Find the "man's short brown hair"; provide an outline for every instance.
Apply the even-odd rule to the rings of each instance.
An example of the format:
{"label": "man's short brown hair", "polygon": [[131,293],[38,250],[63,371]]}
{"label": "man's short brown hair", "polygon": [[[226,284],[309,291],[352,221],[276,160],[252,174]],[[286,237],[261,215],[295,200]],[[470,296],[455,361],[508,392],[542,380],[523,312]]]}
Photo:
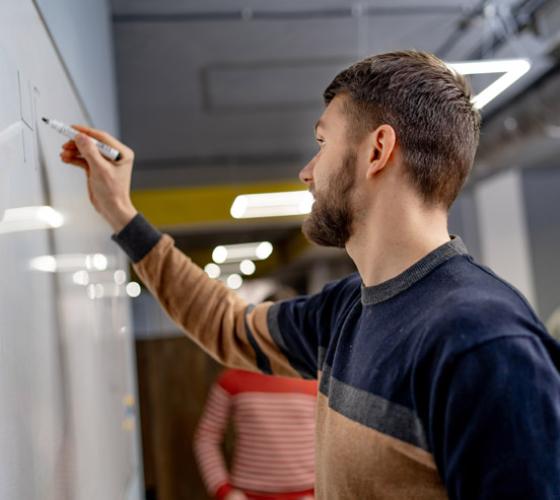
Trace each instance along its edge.
{"label": "man's short brown hair", "polygon": [[428,204],[442,204],[448,207],[452,204],[470,172],[478,143],[481,116],[471,103],[471,91],[464,78],[451,69],[442,61],[432,54],[414,51],[401,51],[377,55],[357,62],[337,75],[323,93],[326,105],[338,94],[347,94],[350,98],[346,107],[350,121],[350,139],[355,142],[381,124],[389,124],[394,128],[411,181]]}

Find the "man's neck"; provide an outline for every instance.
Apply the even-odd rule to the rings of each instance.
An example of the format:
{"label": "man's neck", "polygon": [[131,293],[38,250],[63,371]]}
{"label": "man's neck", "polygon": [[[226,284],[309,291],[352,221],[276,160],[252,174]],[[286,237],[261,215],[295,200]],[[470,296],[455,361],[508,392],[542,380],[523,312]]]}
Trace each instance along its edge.
{"label": "man's neck", "polygon": [[393,278],[401,273],[435,249],[450,240],[447,228],[447,216],[444,210],[425,209],[406,207],[394,208],[384,213],[371,214],[355,227],[353,235],[346,245],[346,250],[356,265],[365,286],[374,286]]}

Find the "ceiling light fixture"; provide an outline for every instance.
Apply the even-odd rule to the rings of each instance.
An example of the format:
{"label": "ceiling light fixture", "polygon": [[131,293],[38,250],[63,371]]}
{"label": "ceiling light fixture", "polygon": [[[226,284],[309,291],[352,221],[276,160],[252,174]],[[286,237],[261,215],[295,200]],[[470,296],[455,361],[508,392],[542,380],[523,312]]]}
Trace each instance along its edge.
{"label": "ceiling light fixture", "polygon": [[230,213],[234,219],[249,218],[287,216],[301,215],[309,213],[314,201],[313,197],[309,191],[290,191],[288,192],[279,192],[256,194],[243,194],[236,197],[231,207]]}
{"label": "ceiling light fixture", "polygon": [[250,259],[265,260],[270,256],[273,250],[272,244],[267,241],[259,242],[217,246],[213,251],[212,258],[215,263],[220,264],[227,262],[239,262],[246,259]]}
{"label": "ceiling light fixture", "polygon": [[476,108],[481,109],[528,72],[531,66],[530,61],[526,59],[506,59],[502,60],[492,60],[470,61],[451,63],[446,64],[459,73],[464,75],[487,74],[492,74],[503,73],[500,77],[472,98],[472,102]]}

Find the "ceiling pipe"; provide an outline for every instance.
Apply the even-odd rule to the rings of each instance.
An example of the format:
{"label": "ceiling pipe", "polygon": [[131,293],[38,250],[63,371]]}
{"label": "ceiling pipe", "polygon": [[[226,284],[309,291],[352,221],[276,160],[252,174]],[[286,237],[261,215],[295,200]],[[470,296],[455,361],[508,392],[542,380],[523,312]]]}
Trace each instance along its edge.
{"label": "ceiling pipe", "polygon": [[465,9],[459,5],[378,6],[371,6],[357,3],[352,6],[314,9],[286,10],[261,10],[248,8],[225,11],[207,12],[209,11],[166,13],[147,13],[113,14],[112,18],[114,23],[178,23],[224,21],[237,21],[260,20],[264,21],[301,20],[306,20],[332,18],[349,18],[356,17],[357,12],[362,16],[374,17],[408,15],[440,15],[444,14],[455,15],[464,13]]}
{"label": "ceiling pipe", "polygon": [[485,8],[494,5],[497,15],[501,17],[502,24],[500,29],[494,27],[491,31],[489,39],[484,40],[465,58],[468,60],[474,60],[483,59],[491,56],[511,38],[519,34],[526,29],[534,26],[534,20],[538,10],[552,0],[522,0],[509,10],[506,17],[500,15],[499,4],[495,3],[488,4]]}
{"label": "ceiling pipe", "polygon": [[435,51],[435,54],[442,59],[445,59],[450,52],[470,28],[475,20],[483,15],[486,7],[493,0],[481,0],[479,3],[457,22],[457,29],[453,31],[449,37],[441,44],[440,48]]}

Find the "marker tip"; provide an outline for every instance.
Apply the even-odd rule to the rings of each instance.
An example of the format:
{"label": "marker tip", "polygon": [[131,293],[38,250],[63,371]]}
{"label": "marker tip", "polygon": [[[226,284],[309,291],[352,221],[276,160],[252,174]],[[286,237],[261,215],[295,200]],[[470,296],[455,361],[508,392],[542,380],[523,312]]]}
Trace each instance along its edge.
{"label": "marker tip", "polygon": [[42,116],[42,121],[46,123],[48,123],[49,122],[47,118],[43,117]]}

